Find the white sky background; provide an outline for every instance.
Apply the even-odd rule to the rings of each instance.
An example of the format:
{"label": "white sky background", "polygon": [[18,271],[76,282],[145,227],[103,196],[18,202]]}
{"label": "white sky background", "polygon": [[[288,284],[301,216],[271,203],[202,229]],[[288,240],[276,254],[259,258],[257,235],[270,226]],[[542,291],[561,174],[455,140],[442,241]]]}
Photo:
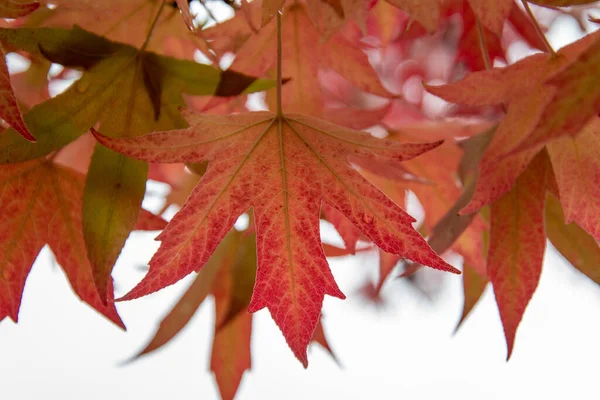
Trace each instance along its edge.
{"label": "white sky background", "polygon": [[[306,371],[294,357],[266,310],[256,313],[252,343],[253,369],[245,374],[237,399],[291,399],[324,398],[363,399],[464,399],[554,398],[598,399],[597,363],[600,358],[600,290],[595,284],[583,277],[551,250],[547,252],[541,282],[518,331],[515,348],[510,362],[505,362],[506,350],[502,328],[491,289],[487,290],[483,298],[457,335],[451,335],[462,308],[461,277],[439,274],[446,284],[435,302],[430,302],[399,281],[388,282],[384,294],[389,306],[378,309],[365,303],[356,293],[358,283],[376,268],[376,259],[362,256],[331,261],[332,270],[340,287],[349,298],[344,301],[326,297],[324,307],[324,325],[331,345],[344,368],[339,368],[318,345],[309,350],[309,367]],[[208,299],[180,335],[164,349],[126,366],[118,365],[143,347],[164,315],[191,281],[190,277],[154,295],[117,305],[129,332],[122,332],[73,296],[62,271],[53,266],[51,253],[44,249],[27,280],[18,326],[7,320],[0,324],[0,399],[120,399],[217,399],[218,394],[209,366],[213,321],[213,302]],[[121,294],[140,280],[144,273],[135,267],[147,262],[157,245],[153,233],[137,233],[131,238],[118,263],[115,273]],[[576,27],[566,22],[549,33],[556,47],[566,44],[576,31]],[[151,190],[161,190],[161,185],[151,185]]]}

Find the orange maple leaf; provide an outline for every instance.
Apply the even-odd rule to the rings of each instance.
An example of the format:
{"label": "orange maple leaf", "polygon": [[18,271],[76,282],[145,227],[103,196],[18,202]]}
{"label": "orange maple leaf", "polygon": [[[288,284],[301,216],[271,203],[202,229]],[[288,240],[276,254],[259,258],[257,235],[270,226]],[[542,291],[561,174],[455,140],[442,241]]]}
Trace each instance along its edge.
{"label": "orange maple leaf", "polygon": [[438,146],[441,142],[421,144],[403,144],[374,138],[368,134],[349,130],[315,118],[294,114],[278,117],[269,111],[225,116],[200,115],[185,111],[190,129],[156,133],[129,139],[115,139],[96,134],[99,141],[112,149],[132,157],[152,162],[210,162],[207,171],[180,211],[157,238],[163,242],[150,263],[149,274],[122,299],[133,299],[153,292],[174,283],[189,273],[202,267],[239,216],[253,206],[257,237],[258,268],[256,284],[249,310],[253,312],[267,307],[299,360],[307,366],[306,349],[317,323],[325,294],[345,298],[331,275],[319,236],[320,203],[325,202],[341,212],[372,241],[382,249],[440,270],[459,272],[433,252],[421,235],[412,228],[413,219],[361,176],[349,163],[350,159],[377,160],[398,165],[402,162]]}
{"label": "orange maple leaf", "polygon": [[[323,90],[317,78],[321,70],[332,70],[361,90],[383,97],[390,98],[395,96],[385,89],[370,63],[367,56],[358,45],[338,33],[323,41],[320,34],[313,26],[306,6],[299,2],[286,8],[283,18],[282,33],[284,46],[282,50],[282,67],[289,81],[282,88],[282,102],[285,109],[290,112],[297,112],[327,118],[327,112],[323,111],[324,105]],[[276,53],[264,50],[274,48],[277,40],[275,20],[252,36],[247,36],[252,32],[248,27],[245,33],[235,32],[246,38],[244,45],[240,47],[229,69],[238,72],[260,76],[273,69],[276,64]],[[213,36],[224,34],[217,26],[217,32],[212,33],[208,30],[207,35]],[[267,102],[272,105],[274,98],[273,93],[267,93]],[[227,21],[236,28],[241,24]],[[240,14],[235,18],[240,19],[245,18]]]}
{"label": "orange maple leaf", "polygon": [[[592,117],[594,106],[598,101],[598,91],[590,90],[585,96],[585,112],[577,113],[575,104],[570,104],[567,110],[556,113],[556,105],[571,101],[570,96],[564,93],[558,95],[560,89],[553,82],[564,82],[563,75],[572,76],[572,70],[579,70],[578,60],[583,59],[583,67],[588,71],[597,60],[589,58],[599,44],[600,33],[594,33],[560,50],[556,56],[549,54],[534,55],[504,68],[496,68],[471,74],[459,82],[441,86],[427,86],[427,90],[436,95],[454,103],[477,107],[501,104],[507,104],[507,113],[499,125],[488,148],[480,164],[480,176],[473,199],[461,212],[466,213],[475,211],[497,199],[512,188],[516,180],[534,157],[543,147],[546,141],[557,137],[557,132],[568,134],[579,133],[582,125]],[[579,94],[589,80],[584,73],[582,79],[573,78]]]}
{"label": "orange maple leaf", "polygon": [[[245,371],[251,368],[250,340],[252,328],[252,315],[246,312],[247,307],[250,302],[256,274],[256,254],[255,235],[248,230],[240,232],[233,229],[225,237],[207,263],[199,272],[194,280],[180,299],[161,322],[152,339],[136,357],[155,351],[167,343],[180,332],[207,297],[212,294],[215,301],[215,324],[210,367],[214,374],[222,399],[233,399]],[[337,362],[336,358],[331,350],[325,335],[320,320],[311,341],[318,343],[326,349]]]}
{"label": "orange maple leaf", "polygon": [[[36,160],[24,163],[3,166],[0,170],[0,319],[7,316],[17,321],[25,281],[38,254],[44,245],[48,244],[65,273],[75,292],[80,298],[120,327],[124,326],[112,302],[105,305],[95,288],[91,266],[88,260],[82,230],[82,199],[85,176],[71,170],[44,160]],[[164,227],[166,222],[143,209],[135,229],[158,230]],[[112,295],[112,281],[109,281],[110,295]]]}
{"label": "orange maple leaf", "polygon": [[542,152],[537,155],[517,181],[512,189],[491,205],[491,223],[489,248],[487,262],[487,272],[493,287],[505,333],[509,358],[512,353],[516,332],[525,310],[538,284],[541,272],[546,242],[544,226],[544,208],[547,186],[546,181],[550,170],[547,153]]}

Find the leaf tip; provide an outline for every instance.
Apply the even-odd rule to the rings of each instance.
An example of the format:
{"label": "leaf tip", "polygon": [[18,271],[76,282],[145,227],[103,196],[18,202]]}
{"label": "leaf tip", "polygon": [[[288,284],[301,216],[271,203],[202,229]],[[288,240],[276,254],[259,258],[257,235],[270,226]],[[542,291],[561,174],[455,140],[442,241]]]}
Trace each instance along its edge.
{"label": "leaf tip", "polygon": [[37,141],[36,139],[27,128],[23,126],[24,127],[20,127],[20,129],[17,129],[18,132],[23,138],[32,143],[36,143]]}
{"label": "leaf tip", "polygon": [[105,144],[106,142],[107,137],[102,134],[93,127],[92,128],[91,126],[90,131],[96,140],[98,140],[100,143]]}

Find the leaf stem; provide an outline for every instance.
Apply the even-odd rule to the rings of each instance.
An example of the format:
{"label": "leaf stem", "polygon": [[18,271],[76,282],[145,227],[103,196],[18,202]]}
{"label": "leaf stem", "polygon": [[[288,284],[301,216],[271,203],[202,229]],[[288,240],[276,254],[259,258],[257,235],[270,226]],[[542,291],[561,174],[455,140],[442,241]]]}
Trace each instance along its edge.
{"label": "leaf stem", "polygon": [[144,42],[140,48],[140,51],[144,51],[148,45],[153,33],[156,26],[158,22],[163,10],[167,0],[163,0],[153,21],[152,22]]}
{"label": "leaf stem", "polygon": [[548,52],[553,56],[557,55],[555,51],[552,47],[538,23],[531,9],[527,0],[521,0],[525,10],[532,22],[539,36],[542,40]]}
{"label": "leaf stem", "polygon": [[283,115],[282,104],[282,27],[282,20],[281,16],[283,11],[279,10],[276,15],[277,29],[277,83],[276,81],[277,88],[277,99],[276,97],[277,106],[276,117],[280,119]]}
{"label": "leaf stem", "polygon": [[478,18],[476,18],[476,26],[478,37],[478,41],[482,57],[486,70],[492,69],[491,61],[489,57],[489,54],[482,26]]}

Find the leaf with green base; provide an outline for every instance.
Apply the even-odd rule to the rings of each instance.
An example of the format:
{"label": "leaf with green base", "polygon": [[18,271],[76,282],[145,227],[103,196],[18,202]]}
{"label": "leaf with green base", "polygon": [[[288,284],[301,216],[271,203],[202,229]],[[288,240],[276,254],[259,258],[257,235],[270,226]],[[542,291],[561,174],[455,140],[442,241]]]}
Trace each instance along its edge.
{"label": "leaf with green base", "polygon": [[[182,94],[232,96],[246,91],[264,88],[268,81],[257,81],[252,77],[232,72],[222,72],[212,67],[189,61],[161,56],[123,44],[110,41],[74,26],[71,30],[41,28],[9,30],[0,30],[0,39],[14,47],[39,55],[64,66],[83,70],[83,76],[66,92],[34,108],[25,117],[40,141],[35,145],[28,145],[9,131],[0,140],[0,162],[18,162],[46,155],[60,148],[87,131],[92,126],[100,124],[103,132],[112,137],[128,137],[133,126],[137,135],[158,130],[182,128],[187,125],[176,109],[184,104]],[[147,164],[124,156],[100,146],[94,152],[87,177],[83,205],[83,223],[87,252],[93,268],[95,282],[102,299],[106,302],[111,270],[137,219],[144,193],[147,174]]]}

